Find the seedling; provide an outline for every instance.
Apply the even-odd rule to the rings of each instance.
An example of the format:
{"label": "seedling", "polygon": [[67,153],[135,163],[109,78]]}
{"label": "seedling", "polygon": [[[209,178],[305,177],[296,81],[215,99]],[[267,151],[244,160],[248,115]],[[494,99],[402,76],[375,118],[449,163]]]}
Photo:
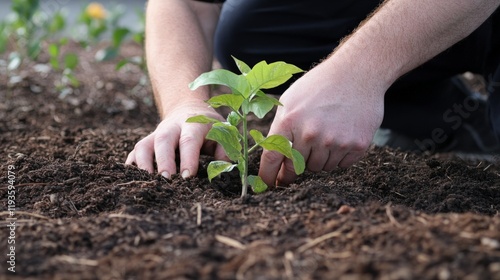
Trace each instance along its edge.
{"label": "seedling", "polygon": [[[266,137],[257,130],[248,130],[247,114],[252,113],[261,119],[275,107],[282,105],[278,100],[265,94],[262,90],[276,87],[288,81],[294,74],[304,72],[299,67],[283,62],[276,62],[269,64],[263,60],[251,68],[243,62],[233,57],[241,74],[239,75],[227,70],[219,69],[204,73],[188,86],[192,91],[201,86],[210,85],[223,85],[228,87],[233,91],[229,94],[223,94],[211,98],[206,102],[215,109],[224,106],[228,107],[232,110],[225,122],[201,115],[190,118],[186,121],[192,123],[213,124],[206,137],[206,138],[217,142],[223,147],[228,157],[233,162],[219,161],[213,161],[209,163],[207,170],[209,181],[224,172],[230,172],[236,167],[239,171],[242,184],[242,197],[246,196],[249,184],[255,193],[264,192],[268,187],[259,176],[248,175],[248,168],[249,154],[261,147],[265,149],[278,152],[292,160],[296,174],[301,174],[305,168],[304,158],[298,151],[292,148],[292,143],[285,137],[281,135],[273,135]],[[256,143],[249,148],[249,134]]]}

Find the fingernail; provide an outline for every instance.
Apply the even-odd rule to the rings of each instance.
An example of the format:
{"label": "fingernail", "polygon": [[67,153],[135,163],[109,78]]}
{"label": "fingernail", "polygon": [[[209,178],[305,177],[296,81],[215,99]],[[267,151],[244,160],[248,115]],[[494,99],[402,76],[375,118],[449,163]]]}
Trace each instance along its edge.
{"label": "fingernail", "polygon": [[183,179],[185,179],[189,177],[190,177],[190,174],[191,176],[189,169],[188,171],[187,169],[183,171],[181,175]]}
{"label": "fingernail", "polygon": [[167,179],[171,179],[171,178],[170,174],[166,171],[165,171],[161,173],[162,176]]}

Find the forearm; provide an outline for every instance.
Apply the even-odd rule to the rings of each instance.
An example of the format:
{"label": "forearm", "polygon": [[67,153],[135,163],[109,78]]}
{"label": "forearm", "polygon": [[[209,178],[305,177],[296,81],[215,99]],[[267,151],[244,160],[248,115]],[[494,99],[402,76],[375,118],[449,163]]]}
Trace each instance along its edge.
{"label": "forearm", "polygon": [[350,36],[346,38],[343,42],[325,62],[328,66],[345,69],[354,81],[367,83],[387,89],[398,78],[451,46],[471,33],[485,21],[499,6],[500,0],[422,0],[418,1],[410,0],[388,0]]}
{"label": "forearm", "polygon": [[[150,0],[147,9],[146,34],[146,53],[149,73],[158,110],[163,118],[170,109],[177,104],[194,100],[208,100],[208,91],[207,86],[192,93],[188,88],[188,84],[194,80],[198,75],[211,69],[212,63],[212,39],[218,17],[218,7],[213,4],[201,3],[183,0]],[[200,17],[204,19],[202,23]]]}

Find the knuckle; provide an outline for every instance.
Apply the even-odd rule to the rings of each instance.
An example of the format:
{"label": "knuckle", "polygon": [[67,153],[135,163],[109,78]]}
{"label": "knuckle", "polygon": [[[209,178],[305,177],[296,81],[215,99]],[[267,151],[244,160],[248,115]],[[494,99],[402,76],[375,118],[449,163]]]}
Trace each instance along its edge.
{"label": "knuckle", "polygon": [[306,130],[305,130],[303,134],[303,141],[307,143],[313,142],[314,140],[318,138],[319,134],[319,131],[315,128],[310,128]]}
{"label": "knuckle", "polygon": [[368,147],[370,143],[366,143],[366,141],[359,140],[354,142],[351,148],[351,151],[355,152],[359,152],[361,153],[365,151]]}
{"label": "knuckle", "polygon": [[154,142],[161,143],[168,141],[169,138],[168,134],[156,134],[154,138]]}
{"label": "knuckle", "polygon": [[330,149],[334,147],[336,143],[335,139],[332,137],[328,137],[323,140],[323,146],[328,149]]}
{"label": "knuckle", "polygon": [[196,141],[196,138],[191,134],[182,134],[180,137],[179,141],[179,145],[183,145],[192,143]]}

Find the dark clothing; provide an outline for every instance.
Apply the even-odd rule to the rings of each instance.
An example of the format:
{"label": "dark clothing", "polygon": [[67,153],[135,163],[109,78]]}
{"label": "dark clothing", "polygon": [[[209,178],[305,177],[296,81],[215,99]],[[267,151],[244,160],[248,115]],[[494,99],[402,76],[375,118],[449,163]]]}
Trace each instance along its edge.
{"label": "dark clothing", "polygon": [[[333,51],[343,37],[351,33],[381,2],[377,0],[339,0],[335,1],[317,0],[226,0],[223,6],[215,38],[215,48],[216,56],[224,67],[233,71],[237,71],[231,55],[252,65],[262,60],[270,62],[280,60],[294,64],[306,70],[310,68]],[[456,94],[455,86],[451,81],[452,77],[467,71],[481,74],[491,78],[500,64],[500,15],[498,11],[469,36],[421,66],[400,78],[387,92],[385,102],[385,114],[382,126],[412,137],[427,137],[435,127],[443,128],[445,132],[453,131],[453,123],[447,122],[443,114],[455,104],[462,104],[464,96]],[[493,118],[500,131],[500,114]],[[500,113],[500,107],[491,111]],[[281,87],[278,92],[271,93],[280,93],[285,89]],[[499,89],[492,94],[500,94]]]}
{"label": "dark clothing", "polygon": [[215,3],[222,3],[226,1],[224,0],[194,0],[200,2]]}

